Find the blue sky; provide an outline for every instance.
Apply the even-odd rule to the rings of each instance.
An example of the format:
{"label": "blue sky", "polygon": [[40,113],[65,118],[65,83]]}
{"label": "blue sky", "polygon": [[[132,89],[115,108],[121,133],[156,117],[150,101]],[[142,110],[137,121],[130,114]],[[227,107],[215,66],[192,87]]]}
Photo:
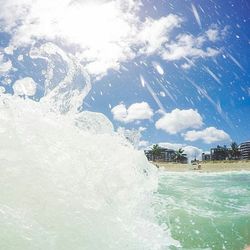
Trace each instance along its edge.
{"label": "blue sky", "polygon": [[[128,129],[141,129],[143,146],[161,142],[169,144],[190,145],[206,151],[212,146],[229,144],[231,140],[239,143],[250,139],[249,127],[250,121],[250,28],[250,3],[246,0],[226,1],[222,0],[194,1],[172,0],[164,1],[123,1],[113,0],[107,1],[97,0],[91,3],[87,1],[63,1],[63,7],[58,7],[58,0],[50,1],[5,1],[0,16],[0,85],[5,87],[6,91],[12,93],[17,80],[31,78],[37,87],[33,98],[38,100],[43,94],[46,77],[44,73],[45,61],[32,57],[30,51],[50,41],[71,57],[75,56],[88,73],[92,83],[92,89],[84,100],[83,106],[85,110],[104,113],[112,122],[116,128],[121,127]],[[58,60],[53,65],[55,82],[59,82],[67,68],[67,62],[61,59],[59,51],[51,60]],[[45,9],[53,7],[59,10],[48,14]],[[82,81],[79,75],[73,81]],[[14,11],[12,15],[8,14],[12,7]]]}

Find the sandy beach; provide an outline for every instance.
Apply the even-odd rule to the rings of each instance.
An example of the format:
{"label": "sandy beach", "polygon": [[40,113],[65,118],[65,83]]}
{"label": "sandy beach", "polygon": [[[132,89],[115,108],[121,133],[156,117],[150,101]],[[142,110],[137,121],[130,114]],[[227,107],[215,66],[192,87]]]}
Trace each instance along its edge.
{"label": "sandy beach", "polygon": [[233,162],[226,161],[228,162],[201,162],[201,170],[194,170],[192,165],[190,164],[169,163],[163,162],[152,162],[153,164],[158,165],[160,169],[171,172],[183,172],[187,171],[208,172],[215,172],[236,171],[250,171],[250,161],[241,161]]}

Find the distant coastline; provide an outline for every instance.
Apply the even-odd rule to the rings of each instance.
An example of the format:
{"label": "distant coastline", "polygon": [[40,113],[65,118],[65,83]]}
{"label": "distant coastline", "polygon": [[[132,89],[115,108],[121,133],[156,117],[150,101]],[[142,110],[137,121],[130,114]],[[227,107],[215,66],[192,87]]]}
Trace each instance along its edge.
{"label": "distant coastline", "polygon": [[196,170],[192,169],[195,168],[190,164],[171,163],[163,162],[151,162],[152,164],[157,165],[160,169],[171,172],[184,172],[188,171],[201,172],[216,172],[237,171],[250,171],[250,161],[210,161],[200,162],[201,166],[201,170]]}

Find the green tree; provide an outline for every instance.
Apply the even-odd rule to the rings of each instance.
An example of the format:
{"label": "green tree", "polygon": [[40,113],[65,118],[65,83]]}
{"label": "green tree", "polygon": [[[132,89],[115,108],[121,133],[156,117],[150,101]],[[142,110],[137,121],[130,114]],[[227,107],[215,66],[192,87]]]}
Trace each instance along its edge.
{"label": "green tree", "polygon": [[161,155],[162,149],[158,144],[154,144],[156,145],[153,145],[151,152],[152,152],[153,161],[155,161],[156,157]]}
{"label": "green tree", "polygon": [[186,157],[184,153],[184,150],[181,148],[180,148],[176,151],[175,152],[175,161],[178,162],[182,162]]}
{"label": "green tree", "polygon": [[233,159],[238,159],[240,155],[239,147],[238,146],[236,142],[232,142],[231,145],[231,147]]}

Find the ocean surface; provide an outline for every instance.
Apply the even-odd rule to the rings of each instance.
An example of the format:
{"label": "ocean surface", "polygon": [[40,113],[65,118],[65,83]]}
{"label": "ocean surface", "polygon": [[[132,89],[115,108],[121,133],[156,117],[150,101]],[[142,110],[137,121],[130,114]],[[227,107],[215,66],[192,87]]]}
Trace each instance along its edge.
{"label": "ocean surface", "polygon": [[250,244],[250,172],[211,173],[207,174],[193,173],[178,173],[160,172],[160,179],[158,191],[155,195],[155,207],[159,223],[168,228],[172,237],[180,242],[181,247],[171,247],[171,249],[205,249],[220,250],[224,249],[229,250],[242,250],[246,244]]}

